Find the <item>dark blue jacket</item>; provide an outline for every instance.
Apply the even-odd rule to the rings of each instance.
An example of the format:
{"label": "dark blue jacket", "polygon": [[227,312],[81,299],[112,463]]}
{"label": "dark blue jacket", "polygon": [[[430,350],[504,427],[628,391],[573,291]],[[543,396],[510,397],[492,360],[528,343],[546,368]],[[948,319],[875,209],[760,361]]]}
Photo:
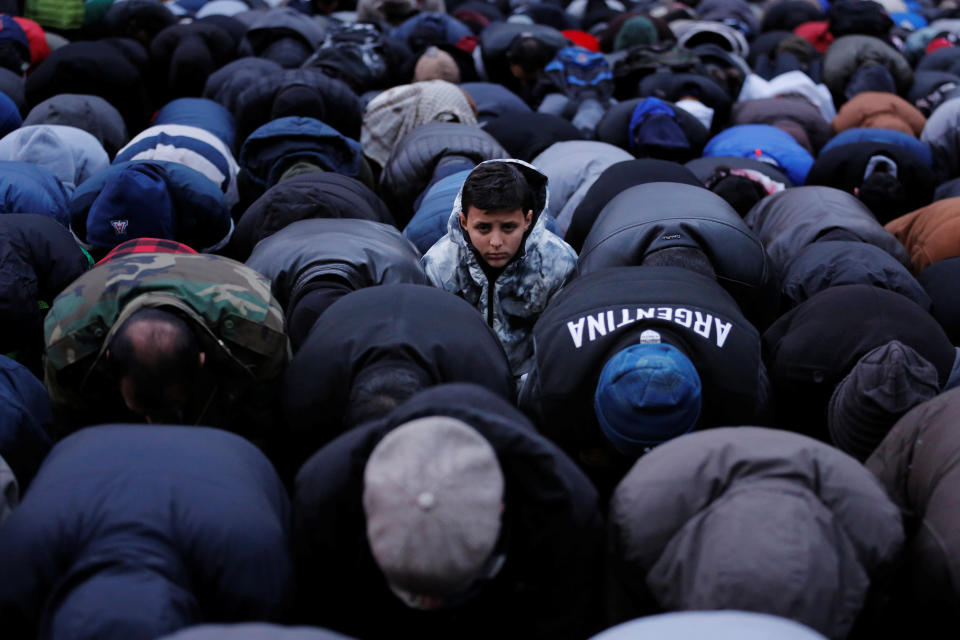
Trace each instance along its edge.
{"label": "dark blue jacket", "polygon": [[343,135],[325,123],[313,118],[291,116],[273,120],[255,130],[244,142],[239,155],[238,162],[251,183],[262,190],[277,184],[284,171],[298,160],[318,165],[324,170],[359,179],[363,174],[363,152],[358,142]]}
{"label": "dark blue jacket", "polygon": [[381,199],[359,180],[334,173],[324,172],[311,172],[286,179],[270,188],[246,210],[238,223],[226,255],[245,262],[259,241],[296,221],[315,218],[355,218],[393,225],[393,217]]}
{"label": "dark blue jacket", "polygon": [[235,139],[235,123],[233,115],[222,105],[212,100],[204,98],[184,97],[169,102],[157,112],[152,124],[156,126],[166,124],[174,124],[192,126],[203,129],[216,136],[233,150]]}
{"label": "dark blue jacket", "polygon": [[40,381],[23,366],[5,356],[0,356],[0,457],[7,463],[17,479],[21,494],[25,491],[53,443],[47,430],[52,420],[50,401],[47,391]]}
{"label": "dark blue jacket", "polygon": [[852,128],[839,133],[830,140],[820,151],[821,156],[830,150],[843,145],[864,142],[874,142],[900,146],[913,153],[928,167],[933,167],[933,160],[932,153],[928,145],[914,137],[903,132],[889,129],[873,128]]}
{"label": "dark blue jacket", "polygon": [[881,249],[865,242],[847,241],[821,241],[805,246],[790,263],[781,283],[781,303],[784,312],[798,305],[819,292],[830,287],[851,284],[867,284],[901,293],[929,312],[932,300],[918,281],[903,264]]}
{"label": "dark blue jacket", "polygon": [[266,457],[250,443],[225,431],[196,427],[115,425],[87,428],[60,442],[51,452],[26,497],[0,530],[0,609],[6,638],[70,638],[74,640],[149,640],[202,621],[274,620],[284,615],[292,595],[293,569],[289,548],[289,502],[281,482]]}
{"label": "dark blue jacket", "polygon": [[403,230],[403,235],[413,242],[421,254],[425,254],[440,238],[446,235],[449,218],[458,194],[471,170],[465,170],[450,175],[438,181],[426,190],[417,210],[413,217]]}
{"label": "dark blue jacket", "polygon": [[506,88],[502,85],[490,82],[471,82],[458,85],[470,95],[477,107],[479,123],[485,123],[500,116],[515,113],[530,113],[531,109],[519,96]]}
{"label": "dark blue jacket", "polygon": [[53,173],[47,169],[30,163],[10,161],[0,161],[0,213],[35,213],[50,217],[66,227],[71,223],[68,208],[69,194]]}
{"label": "dark blue jacket", "polygon": [[405,43],[414,51],[422,51],[429,45],[456,44],[460,39],[474,35],[467,26],[452,16],[445,13],[427,12],[421,12],[408,19],[390,31],[390,37]]}
{"label": "dark blue jacket", "polygon": [[218,249],[228,241],[233,230],[233,223],[225,198],[218,185],[199,172],[179,163],[152,160],[127,162],[114,165],[87,180],[76,190],[70,203],[70,213],[73,230],[81,240],[99,248],[111,248],[127,240],[142,237],[164,238],[179,241],[198,251]]}
{"label": "dark blue jacket", "polygon": [[276,62],[263,58],[250,56],[237,59],[225,65],[208,76],[204,89],[203,96],[221,104],[235,115],[240,95],[259,79],[272,74],[282,73],[283,67]]}

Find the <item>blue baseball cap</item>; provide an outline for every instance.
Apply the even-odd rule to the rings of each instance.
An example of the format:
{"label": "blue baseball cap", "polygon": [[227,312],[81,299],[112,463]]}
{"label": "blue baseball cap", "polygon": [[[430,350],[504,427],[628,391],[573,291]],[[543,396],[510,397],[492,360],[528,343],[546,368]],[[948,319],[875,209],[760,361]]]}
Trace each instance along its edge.
{"label": "blue baseball cap", "polygon": [[646,449],[688,432],[694,428],[701,412],[701,380],[691,361],[678,348],[662,343],[635,344],[618,352],[603,366],[594,397],[594,410],[603,434],[620,453],[634,457],[641,455]]}

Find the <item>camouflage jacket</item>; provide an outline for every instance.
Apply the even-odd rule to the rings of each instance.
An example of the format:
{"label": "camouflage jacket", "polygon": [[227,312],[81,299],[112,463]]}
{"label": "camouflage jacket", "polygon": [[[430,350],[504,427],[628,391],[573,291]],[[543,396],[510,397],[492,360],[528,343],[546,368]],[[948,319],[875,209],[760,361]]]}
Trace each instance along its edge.
{"label": "camouflage jacket", "polygon": [[[44,323],[45,359],[45,380],[55,406],[74,411],[84,411],[105,392],[102,376],[106,369],[103,356],[112,333],[136,310],[146,307],[168,307],[178,312],[193,325],[211,364],[225,383],[216,385],[215,392],[221,398],[240,399],[245,391],[280,377],[289,358],[289,344],[285,334],[283,310],[271,294],[269,280],[245,265],[223,257],[203,254],[137,253],[118,257],[91,270],[76,280],[55,299]],[[192,417],[209,425],[216,421],[201,414]],[[212,405],[209,397],[202,406]]]}
{"label": "camouflage jacket", "polygon": [[[553,295],[559,290],[575,267],[577,258],[576,252],[565,242],[546,228],[546,210],[548,202],[547,177],[530,164],[516,160],[507,160],[518,165],[537,194],[534,212],[535,219],[520,250],[521,254],[508,264],[493,284],[493,296],[489,291],[490,284],[459,222],[462,190],[456,199],[448,223],[448,232],[421,259],[431,284],[464,298],[483,314],[500,340],[509,359],[513,376],[520,376],[529,370],[533,353],[532,328]],[[494,305],[489,309],[489,299]]]}

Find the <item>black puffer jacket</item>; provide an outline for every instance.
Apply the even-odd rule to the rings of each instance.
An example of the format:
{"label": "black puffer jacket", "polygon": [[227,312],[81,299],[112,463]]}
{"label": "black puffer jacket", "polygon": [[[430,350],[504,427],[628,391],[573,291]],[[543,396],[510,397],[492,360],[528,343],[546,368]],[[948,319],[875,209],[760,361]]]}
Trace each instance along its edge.
{"label": "black puffer jacket", "polygon": [[286,312],[287,328],[295,352],[299,349],[301,336],[305,336],[318,315],[317,310],[308,304],[301,311],[299,304],[317,278],[336,279],[339,296],[366,287],[396,283],[429,284],[420,262],[420,253],[394,226],[362,219],[328,219],[318,218],[294,222],[258,243],[246,264],[271,279],[273,294]]}
{"label": "black puffer jacket", "polygon": [[824,55],[822,65],[822,79],[833,95],[836,103],[842,105],[844,92],[847,84],[854,74],[862,67],[869,64],[878,64],[887,68],[895,81],[898,93],[905,94],[909,89],[913,81],[913,71],[905,57],[891,45],[875,37],[864,35],[846,35],[836,39],[830,46]]}
{"label": "black puffer jacket", "polygon": [[401,228],[405,227],[414,213],[414,204],[417,198],[430,182],[439,163],[446,158],[455,156],[463,158],[474,165],[487,160],[510,157],[496,139],[479,127],[460,123],[444,122],[431,122],[416,128],[401,140],[393,150],[380,178],[380,193]]}
{"label": "black puffer jacket", "polygon": [[270,60],[251,56],[237,59],[216,70],[208,76],[204,87],[203,96],[221,104],[236,116],[238,107],[239,96],[262,78],[278,74],[283,72],[283,67]]}
{"label": "black puffer jacket", "polygon": [[355,218],[393,224],[393,218],[381,199],[360,181],[349,177],[327,172],[313,172],[287,179],[270,188],[246,210],[237,225],[226,253],[235,259],[245,261],[259,241],[295,221],[313,218]]}
{"label": "black puffer jacket", "polygon": [[673,162],[649,158],[621,161],[610,166],[599,175],[573,213],[564,240],[579,252],[583,247],[586,239],[602,210],[619,194],[630,187],[651,183],[665,183],[702,186],[696,175],[681,165]]}
{"label": "black puffer jacket", "polygon": [[149,0],[128,0],[124,2],[112,4],[105,14],[102,19],[102,27],[110,36],[135,39],[148,48],[152,39],[164,29],[177,23],[177,18],[166,5]]}
{"label": "black puffer jacket", "polygon": [[362,371],[393,363],[416,367],[432,385],[450,382],[471,382],[479,384],[511,401],[514,395],[514,384],[506,356],[498,339],[475,308],[455,295],[433,287],[405,284],[394,284],[365,288],[344,296],[322,314],[287,370],[283,401],[292,442],[302,460],[351,426],[343,424],[353,383]]}
{"label": "black puffer jacket", "polygon": [[852,194],[863,187],[865,173],[872,159],[881,156],[893,162],[896,169],[895,180],[902,188],[901,197],[881,199],[872,205],[872,211],[882,225],[895,218],[930,204],[933,198],[935,181],[933,173],[925,163],[910,150],[900,145],[880,142],[859,142],[839,145],[825,151],[817,158],[808,174],[805,184],[835,187]]}
{"label": "black puffer jacket", "polygon": [[925,310],[931,310],[931,298],[907,268],[881,249],[868,243],[852,241],[825,241],[813,243],[804,248],[790,264],[781,282],[781,306],[784,311],[794,307],[821,291],[833,286],[853,284],[867,284],[900,293],[913,301]]}
{"label": "black puffer jacket", "polygon": [[209,75],[235,58],[236,44],[228,32],[212,24],[196,22],[194,23],[171,26],[158,33],[150,45],[151,62],[157,82],[151,88],[154,93],[157,104],[164,104],[174,98],[201,95]]}
{"label": "black puffer jacket", "polygon": [[237,135],[238,145],[257,128],[276,118],[290,116],[312,117],[321,120],[346,136],[358,140],[360,135],[362,107],[359,99],[350,87],[342,81],[332,78],[315,68],[288,69],[259,76],[237,97],[234,114],[237,120]]}
{"label": "black puffer jacket", "polygon": [[290,7],[278,7],[260,13],[258,18],[254,20],[238,47],[238,53],[242,56],[256,56],[272,60],[286,68],[299,67],[323,41],[325,26],[321,19],[315,19]]}
{"label": "black puffer jacket", "polygon": [[76,240],[67,229],[50,217],[34,214],[5,214],[0,217],[0,255],[4,256],[0,264],[0,353],[17,352],[17,359],[38,372],[43,346],[42,324],[46,308],[60,292],[89,268],[90,264]]}
{"label": "black puffer jacket", "polygon": [[773,292],[772,273],[764,248],[754,233],[722,198],[700,187],[671,183],[651,183],[626,189],[608,203],[598,217],[584,243],[578,260],[578,272],[582,275],[610,267],[639,266],[648,254],[671,247],[691,247],[701,249],[710,261],[719,282],[738,302],[747,315],[756,324],[773,311]]}
{"label": "black puffer jacket", "polygon": [[896,238],[880,225],[868,208],[853,195],[831,187],[805,186],[788,189],[764,198],[751,209],[744,219],[755,232],[763,243],[778,274],[782,275],[802,249],[827,234],[840,232],[844,234],[844,239],[858,239],[881,248],[905,266],[909,265],[909,259],[906,251]]}
{"label": "black puffer jacket", "polygon": [[[538,433],[525,417],[500,397],[476,385],[450,384],[420,392],[380,421],[354,429],[327,445],[307,462],[298,475],[294,510],[296,558],[300,572],[299,596],[310,621],[365,638],[394,638],[398,628],[415,638],[489,638],[493,637],[584,638],[595,630],[603,533],[596,492],[582,472],[551,442]],[[497,575],[480,593],[460,606],[423,613],[406,607],[390,590],[370,551],[362,502],[364,468],[373,449],[387,433],[409,421],[428,416],[447,416],[462,420],[482,435],[495,450],[504,476],[506,497],[503,517],[506,563]]]}
{"label": "black puffer jacket", "polygon": [[395,283],[428,284],[415,247],[392,226],[362,219],[331,219],[317,218],[294,222],[257,244],[246,264],[271,279],[273,294],[284,308],[297,297],[298,289],[312,278],[322,275],[335,275],[347,281],[355,290],[370,286]]}
{"label": "black puffer jacket", "polygon": [[508,152],[510,157],[519,159],[529,162],[555,142],[584,139],[583,134],[569,121],[557,115],[535,112],[529,113],[509,113],[490,120],[484,127]]}
{"label": "black puffer jacket", "polygon": [[827,411],[830,398],[837,385],[866,353],[895,339],[912,348],[936,368],[941,387],[948,381],[956,356],[956,350],[936,320],[924,309],[901,294],[869,285],[855,284],[831,287],[818,293],[778,319],[763,335],[763,350],[776,400],[777,426],[804,433],[828,442]]}
{"label": "black puffer jacket", "polygon": [[150,107],[141,72],[119,49],[105,42],[74,42],[52,52],[31,74],[26,82],[26,95],[28,107],[32,108],[48,98],[64,93],[97,95],[115,107],[122,114],[128,132],[138,132],[146,126]]}

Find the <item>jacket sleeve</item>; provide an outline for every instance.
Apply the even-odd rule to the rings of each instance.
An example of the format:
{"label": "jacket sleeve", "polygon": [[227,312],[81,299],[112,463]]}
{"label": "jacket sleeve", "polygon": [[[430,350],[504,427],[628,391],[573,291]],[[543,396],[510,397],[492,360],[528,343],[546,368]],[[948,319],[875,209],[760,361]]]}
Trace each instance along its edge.
{"label": "jacket sleeve", "polygon": [[455,289],[451,289],[449,284],[455,280],[451,275],[456,271],[458,260],[456,245],[446,236],[438,241],[420,260],[430,285],[456,293]]}
{"label": "jacket sleeve", "polygon": [[[531,535],[531,553],[538,548],[543,564],[529,587],[533,596],[532,603],[536,620],[536,636],[546,638],[568,638],[572,640],[591,636],[600,630],[600,609],[602,585],[603,550],[605,534],[596,492],[582,471],[565,455],[557,451],[554,458],[554,470],[563,477],[568,504],[563,523],[559,520],[553,521],[546,515],[539,517],[541,535]],[[563,570],[557,570],[557,558],[563,558]]]}
{"label": "jacket sleeve", "polygon": [[365,625],[363,621],[369,614],[365,600],[356,596],[369,584],[371,558],[365,532],[365,518],[362,508],[362,466],[354,468],[360,456],[354,450],[367,436],[365,430],[356,429],[345,434],[322,449],[303,465],[297,477],[293,511],[294,515],[293,536],[295,565],[297,569],[297,617],[305,623],[322,625],[335,629],[345,629]]}
{"label": "jacket sleeve", "polygon": [[541,427],[543,420],[542,408],[540,404],[540,385],[538,368],[534,359],[533,365],[530,368],[519,391],[518,406],[520,409],[542,433]]}
{"label": "jacket sleeve", "polygon": [[920,136],[926,124],[926,119],[918,109],[912,107],[912,105],[906,104],[899,110],[901,115],[908,124],[912,130],[914,135],[918,137]]}

